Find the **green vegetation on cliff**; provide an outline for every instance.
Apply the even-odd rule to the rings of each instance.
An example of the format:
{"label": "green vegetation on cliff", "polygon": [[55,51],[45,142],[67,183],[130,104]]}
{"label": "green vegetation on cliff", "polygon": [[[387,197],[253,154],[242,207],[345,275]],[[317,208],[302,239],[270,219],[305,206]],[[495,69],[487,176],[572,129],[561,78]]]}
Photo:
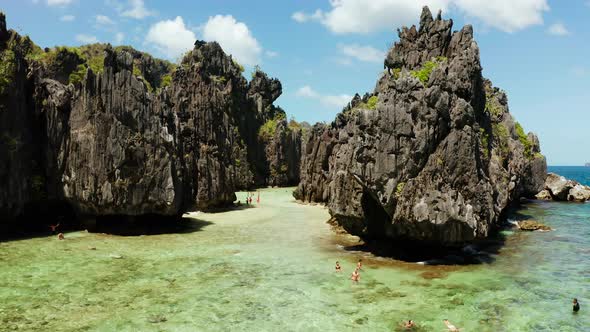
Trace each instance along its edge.
{"label": "green vegetation on cliff", "polygon": [[532,148],[533,144],[528,138],[528,137],[525,133],[523,128],[520,124],[520,123],[516,122],[515,125],[516,134],[517,134],[519,141],[523,144],[524,148],[524,153],[526,157],[530,159],[534,157],[532,152]]}
{"label": "green vegetation on cliff", "polygon": [[439,56],[433,61],[426,61],[423,65],[421,69],[413,71],[410,72],[411,75],[419,79],[423,84],[427,83],[433,70],[440,64],[440,63],[448,61],[446,57]]}

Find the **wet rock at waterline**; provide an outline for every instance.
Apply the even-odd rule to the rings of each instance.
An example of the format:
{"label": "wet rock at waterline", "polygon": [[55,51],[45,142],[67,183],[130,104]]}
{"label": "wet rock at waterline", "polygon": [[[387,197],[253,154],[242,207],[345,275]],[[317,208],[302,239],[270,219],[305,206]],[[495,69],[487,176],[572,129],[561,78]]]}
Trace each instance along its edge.
{"label": "wet rock at waterline", "polygon": [[573,180],[569,180],[564,177],[554,173],[549,173],[545,180],[544,189],[535,196],[539,199],[562,201],[583,202],[590,200],[590,187],[581,184]]}

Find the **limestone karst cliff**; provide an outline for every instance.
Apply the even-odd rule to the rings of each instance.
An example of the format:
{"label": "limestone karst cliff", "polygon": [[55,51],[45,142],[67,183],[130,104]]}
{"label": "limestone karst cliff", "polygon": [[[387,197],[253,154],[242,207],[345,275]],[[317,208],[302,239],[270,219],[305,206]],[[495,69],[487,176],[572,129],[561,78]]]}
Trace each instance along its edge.
{"label": "limestone karst cliff", "polygon": [[32,211],[51,210],[53,205],[67,205],[79,217],[160,215],[177,216],[192,208],[205,209],[234,202],[236,190],[255,186],[297,184],[299,173],[301,130],[287,124],[285,112],[272,104],[282,93],[281,83],[257,69],[249,83],[243,76],[243,68],[216,43],[195,42],[195,48],[186,54],[178,66],[127,47],[112,47],[103,43],[76,48],[60,47],[42,50],[29,39],[7,29],[4,15],[0,15],[0,53],[2,57],[0,74],[0,218],[9,220]]}
{"label": "limestone karst cliff", "polygon": [[546,160],[541,154],[538,140],[533,133],[527,134],[509,113],[507,95],[483,77],[478,45],[473,38],[472,26],[465,26],[459,31],[452,32],[453,21],[432,16],[427,7],[423,9],[419,26],[399,29],[399,40],[389,51],[385,60],[386,70],[373,91],[362,98],[358,94],[330,125],[315,125],[302,153],[301,181],[294,195],[304,201],[325,202],[336,222],[349,232],[368,240],[379,240],[394,243],[429,243],[435,245],[456,245],[488,236],[507,208],[521,197],[530,197],[542,189],[546,171]]}

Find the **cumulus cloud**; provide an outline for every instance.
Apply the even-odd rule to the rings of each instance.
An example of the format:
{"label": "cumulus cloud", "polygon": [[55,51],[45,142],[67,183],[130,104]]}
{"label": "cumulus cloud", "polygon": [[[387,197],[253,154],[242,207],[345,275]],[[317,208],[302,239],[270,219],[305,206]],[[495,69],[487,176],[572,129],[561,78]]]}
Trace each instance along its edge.
{"label": "cumulus cloud", "polygon": [[327,107],[336,107],[341,108],[348,104],[353,97],[345,94],[335,95],[323,95],[314,90],[310,86],[306,85],[296,90],[296,96],[309,99],[313,99],[319,101],[323,105]]}
{"label": "cumulus cloud", "polygon": [[203,38],[208,41],[217,41],[221,46],[225,52],[231,54],[240,62],[247,65],[255,65],[260,63],[260,56],[262,49],[258,42],[253,36],[246,24],[239,22],[231,15],[217,15],[209,18],[203,28]]}
{"label": "cumulus cloud", "polygon": [[166,20],[160,21],[151,26],[146,37],[146,42],[153,44],[158,51],[171,59],[174,59],[193,47],[196,37],[193,31],[189,30],[185,25],[182,17],[178,16],[173,20]]}
{"label": "cumulus cloud", "polygon": [[318,21],[336,34],[357,33],[364,34],[384,30],[392,30],[400,26],[413,24],[419,16],[424,5],[428,5],[434,14],[439,10],[447,11],[450,7],[455,9],[469,17],[479,20],[484,24],[506,32],[513,32],[534,25],[543,23],[543,13],[550,10],[546,0],[427,0],[423,1],[409,0],[330,0],[331,10],[324,12],[318,9],[312,14],[306,14],[298,11],[291,16],[294,20],[301,23],[309,21]]}
{"label": "cumulus cloud", "polygon": [[451,0],[455,5],[469,16],[479,19],[485,24],[505,32],[514,32],[535,25],[543,24],[543,14],[550,9],[546,0],[496,0],[492,1],[488,0]]}
{"label": "cumulus cloud", "polygon": [[96,43],[99,41],[96,36],[84,34],[79,34],[75,36],[75,37],[77,41],[86,44]]}
{"label": "cumulus cloud", "polygon": [[70,22],[74,20],[75,20],[75,16],[71,15],[65,15],[60,17],[60,21],[65,22]]}
{"label": "cumulus cloud", "polygon": [[95,18],[96,23],[100,25],[113,25],[116,23],[107,16],[103,15],[96,15]]}
{"label": "cumulus cloud", "polygon": [[72,3],[74,1],[72,0],[47,0],[47,5],[52,6],[66,6]]}
{"label": "cumulus cloud", "polygon": [[121,11],[121,15],[126,17],[130,17],[136,19],[142,19],[146,17],[155,15],[155,12],[151,11],[146,8],[143,0],[128,0],[128,9]]}
{"label": "cumulus cloud", "polygon": [[370,62],[377,63],[382,62],[385,56],[385,52],[370,46],[366,46],[355,44],[339,44],[338,47],[341,53],[348,58],[353,58],[360,61],[365,62]]}
{"label": "cumulus cloud", "polygon": [[551,35],[558,36],[562,36],[569,35],[570,33],[568,29],[561,23],[556,23],[551,25],[550,25],[546,32],[550,34]]}

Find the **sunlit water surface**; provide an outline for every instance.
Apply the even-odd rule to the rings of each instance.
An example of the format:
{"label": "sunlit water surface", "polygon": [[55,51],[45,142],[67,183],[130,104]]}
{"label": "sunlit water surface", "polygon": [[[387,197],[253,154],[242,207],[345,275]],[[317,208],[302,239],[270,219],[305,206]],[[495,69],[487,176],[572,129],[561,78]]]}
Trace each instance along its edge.
{"label": "sunlit water surface", "polygon": [[[520,217],[530,217],[556,228],[553,232],[524,233],[505,231],[506,243],[492,263],[467,266],[425,266],[373,257],[367,253],[343,250],[343,246],[354,244],[358,239],[335,233],[325,221],[330,217],[324,207],[297,204],[292,198],[290,189],[262,190],[261,203],[252,208],[218,213],[194,213],[185,221],[189,229],[184,233],[129,237],[74,232],[66,234],[66,240],[60,241],[53,237],[41,237],[0,243],[0,330],[7,331],[395,331],[402,320],[413,319],[419,323],[422,331],[444,331],[443,319],[447,318],[464,331],[590,331],[590,204],[534,202],[519,211]],[[352,284],[349,277],[358,258],[363,258],[365,265],[359,284]],[[578,296],[583,311],[572,315],[571,300]],[[343,273],[333,271],[336,259],[343,265]],[[245,193],[238,196],[244,203]]]}

